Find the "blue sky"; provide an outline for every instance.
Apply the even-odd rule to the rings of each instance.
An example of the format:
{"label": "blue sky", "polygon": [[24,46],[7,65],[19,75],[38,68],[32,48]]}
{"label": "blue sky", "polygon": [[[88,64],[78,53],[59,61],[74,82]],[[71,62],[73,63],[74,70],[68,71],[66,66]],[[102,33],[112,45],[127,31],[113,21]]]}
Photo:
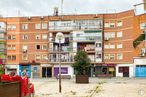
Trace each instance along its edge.
{"label": "blue sky", "polygon": [[[133,5],[136,4],[140,3],[143,1],[141,0],[64,0],[63,7],[63,13],[66,14],[90,14],[103,13],[118,12],[132,9],[134,8]],[[42,16],[53,15],[53,8],[55,7],[59,7],[59,10],[61,5],[61,0],[1,0],[0,3],[0,14],[4,16],[11,16],[9,17],[18,16]]]}

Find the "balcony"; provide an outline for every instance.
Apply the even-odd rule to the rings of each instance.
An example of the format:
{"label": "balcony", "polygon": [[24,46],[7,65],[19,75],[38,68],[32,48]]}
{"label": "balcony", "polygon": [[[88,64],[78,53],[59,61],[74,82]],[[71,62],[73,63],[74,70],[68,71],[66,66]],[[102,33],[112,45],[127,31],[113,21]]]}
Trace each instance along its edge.
{"label": "balcony", "polygon": [[[70,57],[71,58],[61,58],[61,62],[68,62],[66,63],[74,62],[74,59]],[[49,61],[49,63],[58,63],[59,62],[59,58],[50,58]]]}

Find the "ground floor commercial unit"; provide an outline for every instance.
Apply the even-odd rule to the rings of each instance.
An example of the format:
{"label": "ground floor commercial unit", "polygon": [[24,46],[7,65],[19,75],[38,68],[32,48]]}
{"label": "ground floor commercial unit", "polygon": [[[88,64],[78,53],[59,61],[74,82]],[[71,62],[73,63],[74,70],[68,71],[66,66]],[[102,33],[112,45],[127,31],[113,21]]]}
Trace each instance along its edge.
{"label": "ground floor commercial unit", "polygon": [[31,78],[39,78],[40,76],[40,66],[38,65],[24,64],[8,64],[10,65],[5,65],[5,73],[8,74],[13,71],[14,72],[19,75],[22,76],[23,72],[27,72],[28,77]]}
{"label": "ground floor commercial unit", "polygon": [[[56,77],[59,73],[59,65],[57,64],[41,64],[41,77]],[[72,64],[66,64],[68,65],[64,64],[61,64],[61,74],[71,75],[72,78],[74,75],[74,71],[72,66],[70,65]]]}
{"label": "ground floor commercial unit", "polygon": [[134,65],[132,64],[117,64],[116,67],[116,77],[134,77]]}
{"label": "ground floor commercial unit", "polygon": [[135,71],[134,74],[135,72],[135,77],[144,77],[145,79],[146,75],[146,57],[135,57],[134,60],[134,67]]}

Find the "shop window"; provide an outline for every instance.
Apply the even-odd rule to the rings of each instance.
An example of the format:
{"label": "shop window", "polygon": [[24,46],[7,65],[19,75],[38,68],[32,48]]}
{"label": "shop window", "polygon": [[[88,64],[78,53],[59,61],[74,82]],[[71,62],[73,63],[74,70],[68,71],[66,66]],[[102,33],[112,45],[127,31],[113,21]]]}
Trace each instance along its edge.
{"label": "shop window", "polygon": [[102,74],[107,74],[108,72],[108,71],[107,67],[103,67],[102,70]]}

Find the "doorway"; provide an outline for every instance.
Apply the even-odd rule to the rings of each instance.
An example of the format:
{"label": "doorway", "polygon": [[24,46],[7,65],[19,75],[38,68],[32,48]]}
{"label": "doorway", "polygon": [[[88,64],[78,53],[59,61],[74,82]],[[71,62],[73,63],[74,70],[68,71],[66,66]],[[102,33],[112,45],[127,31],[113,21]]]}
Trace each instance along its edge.
{"label": "doorway", "polygon": [[126,67],[119,67],[119,72],[123,73],[123,77],[129,77],[129,67],[128,66]]}
{"label": "doorway", "polygon": [[52,67],[42,67],[42,77],[52,77]]}

